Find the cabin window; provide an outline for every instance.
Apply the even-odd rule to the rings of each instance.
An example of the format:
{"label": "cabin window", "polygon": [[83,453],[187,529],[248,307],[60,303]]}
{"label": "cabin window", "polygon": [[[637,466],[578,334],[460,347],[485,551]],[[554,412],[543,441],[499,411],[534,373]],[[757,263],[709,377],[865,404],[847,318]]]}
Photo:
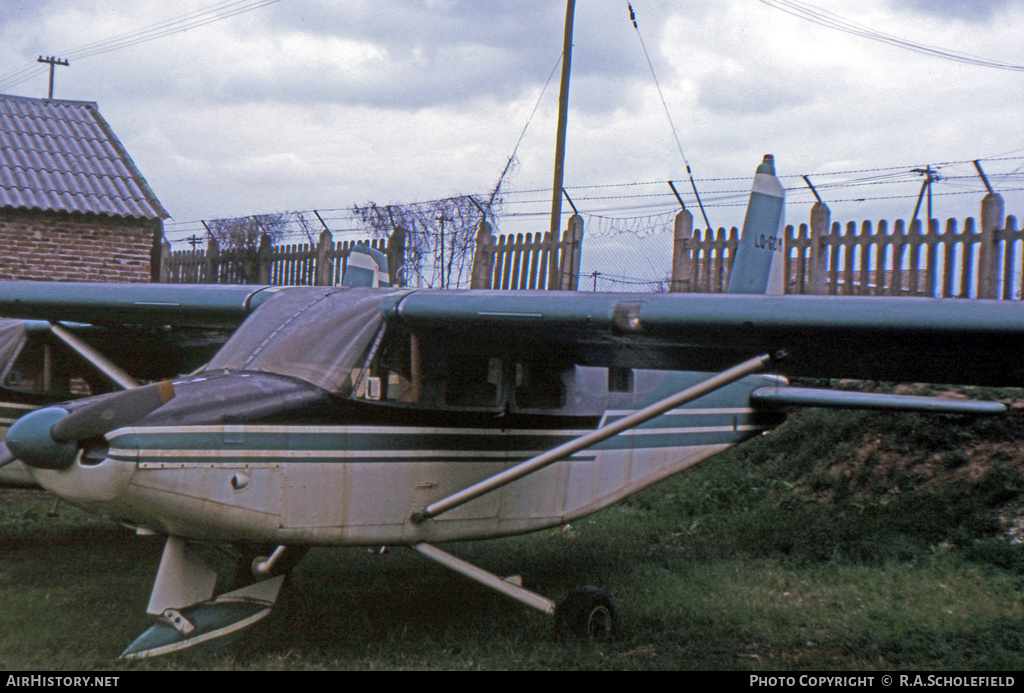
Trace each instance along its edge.
{"label": "cabin window", "polygon": [[515,402],[517,407],[526,409],[533,408],[559,408],[564,406],[565,396],[565,388],[561,378],[561,369],[548,364],[536,363],[521,363],[516,365],[516,377]]}
{"label": "cabin window", "polygon": [[422,385],[418,339],[414,336],[395,329],[385,335],[379,351],[378,359],[372,370],[380,382],[380,398],[389,401],[414,403],[419,401]]}
{"label": "cabin window", "polygon": [[629,368],[613,367],[608,368],[607,383],[607,388],[609,392],[616,393],[631,393],[633,390],[633,370]]}
{"label": "cabin window", "polygon": [[502,361],[496,358],[478,357],[450,357],[448,364],[445,391],[445,403],[454,406],[487,407],[497,406],[500,402],[502,378]]}
{"label": "cabin window", "polygon": [[23,347],[14,362],[7,370],[3,380],[3,387],[14,390],[60,398],[87,396],[99,392],[104,392],[103,388],[95,388],[78,367],[74,357],[64,349],[44,341],[30,339]]}

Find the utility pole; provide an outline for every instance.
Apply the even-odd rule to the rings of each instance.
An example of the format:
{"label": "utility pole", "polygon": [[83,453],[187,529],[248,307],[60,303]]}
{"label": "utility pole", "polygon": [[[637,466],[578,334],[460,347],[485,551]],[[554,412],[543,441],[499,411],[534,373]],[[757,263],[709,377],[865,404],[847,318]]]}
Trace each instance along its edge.
{"label": "utility pole", "polygon": [[[434,218],[440,223],[440,238],[439,242],[440,252],[440,261],[441,281],[440,288],[446,288],[449,279],[445,264],[445,222],[452,222],[455,220],[442,214]],[[454,258],[455,249],[454,240],[451,255],[448,261],[449,267]]]}
{"label": "utility pole", "polygon": [[48,99],[53,99],[54,83],[54,71],[55,65],[68,66],[69,62],[65,59],[58,59],[52,56],[45,58],[39,56],[36,62],[43,63],[48,63],[50,67],[49,72],[49,82]]}
{"label": "utility pole", "polygon": [[552,200],[551,223],[551,229],[552,240],[557,241],[560,237],[561,202],[563,191],[563,181],[567,117],[571,63],[573,28],[575,0],[567,0],[567,5],[563,46],[563,53],[559,105]]}
{"label": "utility pole", "polygon": [[912,221],[917,219],[918,214],[923,196],[927,193],[927,205],[928,225],[933,217],[932,208],[932,193],[931,189],[932,183],[941,179],[936,170],[929,165],[922,169],[920,168],[912,169],[912,172],[925,176],[922,188],[917,201],[912,219]]}

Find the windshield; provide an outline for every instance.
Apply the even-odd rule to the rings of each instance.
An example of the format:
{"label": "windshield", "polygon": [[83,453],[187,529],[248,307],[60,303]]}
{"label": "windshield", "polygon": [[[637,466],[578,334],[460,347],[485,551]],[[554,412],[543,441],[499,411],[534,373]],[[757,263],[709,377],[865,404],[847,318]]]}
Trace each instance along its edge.
{"label": "windshield", "polygon": [[383,321],[378,304],[391,294],[377,289],[296,288],[281,290],[253,313],[211,361],[207,369],[227,369],[271,372],[296,377],[333,392],[346,395],[350,392]]}

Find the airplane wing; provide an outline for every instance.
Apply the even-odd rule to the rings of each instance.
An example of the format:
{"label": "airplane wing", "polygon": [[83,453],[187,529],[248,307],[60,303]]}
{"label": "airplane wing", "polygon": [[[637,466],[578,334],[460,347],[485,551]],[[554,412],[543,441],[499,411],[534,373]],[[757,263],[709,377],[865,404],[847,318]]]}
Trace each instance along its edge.
{"label": "airplane wing", "polygon": [[42,282],[0,281],[0,317],[65,321],[97,325],[129,325],[168,326],[185,325],[193,327],[235,328],[268,296],[275,291],[275,287],[238,285],[200,285]]}
{"label": "airplane wing", "polygon": [[[62,323],[60,329],[109,359],[137,380],[157,380],[193,370],[207,361],[254,309],[275,290],[271,287],[253,286],[78,283],[56,282],[0,282],[0,317],[25,319],[25,330],[40,332],[55,328],[50,323]],[[0,369],[7,361],[0,359]]]}
{"label": "airplane wing", "polygon": [[[756,354],[784,355],[772,370],[790,376],[823,377],[1024,387],[1024,304],[1014,301],[869,297],[781,296],[729,294],[645,294],[569,292],[412,290],[382,298],[381,309],[386,320],[402,324],[429,343],[468,353],[509,353],[556,356],[581,364],[683,370],[720,371]],[[0,282],[0,316],[77,322],[110,327],[123,325],[235,328],[275,292],[307,289],[256,286]]]}
{"label": "airplane wing", "polygon": [[909,298],[698,294],[614,294],[538,292],[454,292],[422,290],[390,299],[381,307],[387,319],[401,321],[412,331],[465,351],[503,349],[511,351],[559,353],[576,363],[687,370],[721,370],[759,353],[783,356],[771,370],[793,376],[1010,386],[1024,386],[1024,304],[1014,301]]}

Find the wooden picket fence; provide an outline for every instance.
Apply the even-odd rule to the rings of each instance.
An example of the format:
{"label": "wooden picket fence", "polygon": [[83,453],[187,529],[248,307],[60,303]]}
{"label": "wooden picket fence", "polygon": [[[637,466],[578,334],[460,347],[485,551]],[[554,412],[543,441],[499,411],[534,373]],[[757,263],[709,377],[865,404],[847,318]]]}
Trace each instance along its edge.
{"label": "wooden picket fence", "polygon": [[253,283],[280,286],[292,285],[329,286],[340,284],[349,255],[358,243],[364,243],[384,253],[388,253],[388,242],[385,238],[368,241],[334,241],[330,233],[325,230],[317,243],[272,245],[268,242],[262,243],[258,251],[247,256],[234,249],[221,250],[215,240],[210,239],[206,248],[171,252],[168,246],[162,256],[166,259],[161,268],[161,283],[213,284],[238,284]]}
{"label": "wooden picket fence", "polygon": [[[820,202],[813,207],[810,224],[790,225],[785,228],[785,292],[794,294],[866,295],[1020,299],[1022,295],[1021,273],[1024,266],[1024,233],[1014,216],[1004,216],[1002,198],[992,193],[983,200],[980,222],[970,217],[962,222],[949,218],[942,226],[936,218],[925,224],[918,220],[909,223],[899,220],[891,225],[886,221],[831,223],[828,208]],[[693,230],[690,213],[682,211],[677,219],[672,291],[724,293],[739,239],[739,229]]]}
{"label": "wooden picket fence", "polygon": [[[832,223],[827,206],[819,202],[813,206],[809,223],[785,227],[785,292],[793,294],[867,295],[1021,299],[1024,288],[1024,232],[1014,216],[1005,216],[1002,197],[992,192],[982,200],[980,220],[913,221]],[[204,249],[163,253],[161,280],[170,283],[253,283],[277,285],[335,285],[341,282],[347,260],[356,242],[335,242],[326,230],[317,244],[263,245],[253,257],[242,257],[234,250],[221,251],[214,240]],[[550,233],[494,236],[487,221],[479,225],[470,288],[512,290],[577,290],[584,228],[582,218],[573,214],[561,238],[553,240]],[[670,288],[674,292],[725,292],[740,233],[739,229],[694,230],[692,214],[683,209],[676,217]],[[371,246],[387,255],[394,285],[403,285],[404,235],[397,232],[391,239],[370,241]]]}
{"label": "wooden picket fence", "polygon": [[494,237],[488,222],[482,222],[478,233],[470,288],[479,289],[524,290],[576,290],[578,286],[583,229],[583,220],[578,214],[570,218],[561,239],[553,239],[551,232],[531,234],[511,234]]}

